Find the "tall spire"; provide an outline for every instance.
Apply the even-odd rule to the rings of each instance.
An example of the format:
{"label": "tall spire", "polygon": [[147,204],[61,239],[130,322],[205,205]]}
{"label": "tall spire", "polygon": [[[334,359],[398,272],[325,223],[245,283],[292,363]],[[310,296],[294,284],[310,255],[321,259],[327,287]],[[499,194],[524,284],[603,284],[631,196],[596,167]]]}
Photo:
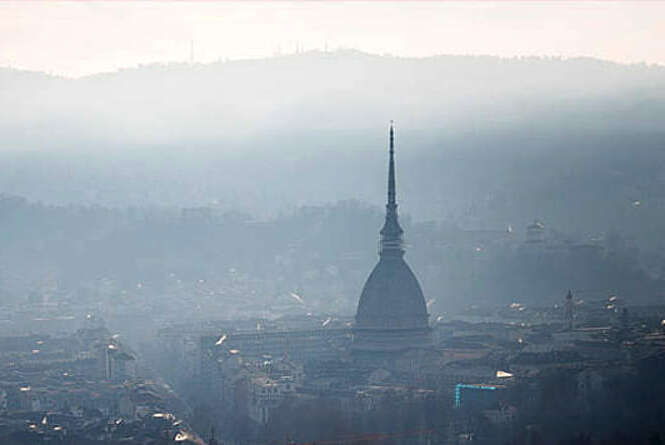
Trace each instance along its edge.
{"label": "tall spire", "polygon": [[390,127],[389,138],[390,142],[389,147],[389,164],[388,187],[388,205],[396,205],[395,182],[394,153],[394,123],[391,119],[390,123]]}
{"label": "tall spire", "polygon": [[398,219],[396,199],[395,173],[394,152],[394,124],[391,119],[390,126],[389,160],[388,183],[388,201],[386,207],[386,214],[384,226],[381,230],[380,253],[382,256],[387,255],[402,255],[404,251],[402,244],[402,235],[403,231],[399,224]]}

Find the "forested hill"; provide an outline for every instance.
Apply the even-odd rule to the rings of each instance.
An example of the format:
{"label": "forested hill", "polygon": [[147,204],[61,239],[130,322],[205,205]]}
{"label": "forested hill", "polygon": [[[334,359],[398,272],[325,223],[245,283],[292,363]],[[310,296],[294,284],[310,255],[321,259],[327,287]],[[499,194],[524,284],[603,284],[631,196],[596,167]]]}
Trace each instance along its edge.
{"label": "forested hill", "polygon": [[[661,119],[665,94],[665,66],[623,65],[592,59],[517,58],[446,56],[417,59],[370,55],[354,51],[341,51],[330,53],[314,52],[268,59],[222,62],[205,65],[172,64],[147,66],[72,80],[7,69],[0,70],[3,110],[8,114],[1,128],[18,138],[7,145],[34,149],[37,142],[87,151],[95,148],[79,144],[92,141],[99,148],[121,142],[150,146],[162,144],[186,143],[193,147],[211,146],[224,151],[246,137],[298,134],[327,130],[344,137],[339,132],[373,132],[378,122],[396,119],[404,130],[456,136],[460,133],[510,130],[517,124],[525,131],[621,131],[638,132],[662,130]],[[31,129],[31,138],[25,138],[24,129]],[[55,135],[72,139],[53,141]],[[287,147],[298,153],[303,147]],[[333,144],[343,148],[353,144]],[[127,145],[116,149],[133,149]]]}
{"label": "forested hill", "polygon": [[643,248],[660,250],[665,212],[665,67],[617,64],[591,59],[518,58],[443,56],[419,59],[369,55],[350,50],[327,53],[313,52],[259,60],[221,62],[205,65],[168,64],[147,66],[77,79],[69,79],[7,69],[0,70],[0,167],[0,191],[49,204],[81,203],[114,206],[165,205],[183,207],[212,204],[227,210],[241,210],[265,219],[299,206],[355,198],[378,206],[384,201],[387,121],[397,120],[398,197],[401,209],[417,220],[445,220],[465,228],[494,229],[509,226],[522,227],[537,217],[551,227],[583,237],[613,231],[635,238]]}

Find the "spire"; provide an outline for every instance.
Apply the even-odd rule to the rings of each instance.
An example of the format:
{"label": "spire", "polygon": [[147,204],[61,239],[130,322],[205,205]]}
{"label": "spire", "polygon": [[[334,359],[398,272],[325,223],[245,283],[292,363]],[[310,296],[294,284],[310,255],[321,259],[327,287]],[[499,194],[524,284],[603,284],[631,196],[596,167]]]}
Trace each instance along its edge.
{"label": "spire", "polygon": [[384,226],[381,230],[380,252],[381,256],[388,255],[402,255],[404,252],[402,245],[402,235],[403,231],[399,224],[398,220],[396,198],[395,174],[394,151],[394,124],[391,119],[389,137],[390,135],[389,154],[388,189],[388,201],[386,207],[386,214]]}
{"label": "spire", "polygon": [[564,308],[564,312],[565,324],[567,330],[573,330],[573,295],[570,289],[567,294]]}
{"label": "spire", "polygon": [[389,141],[390,139],[389,150],[389,164],[388,187],[388,205],[396,205],[395,182],[394,157],[394,123],[391,119],[390,124],[390,133]]}

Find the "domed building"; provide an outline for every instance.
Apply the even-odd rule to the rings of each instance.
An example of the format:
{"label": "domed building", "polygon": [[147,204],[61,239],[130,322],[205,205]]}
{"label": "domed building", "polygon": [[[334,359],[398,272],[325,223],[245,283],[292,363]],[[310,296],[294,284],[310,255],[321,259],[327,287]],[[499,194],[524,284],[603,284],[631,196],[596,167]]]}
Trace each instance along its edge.
{"label": "domed building", "polygon": [[354,353],[384,354],[431,346],[430,329],[428,323],[428,314],[424,296],[418,280],[404,259],[403,231],[398,220],[396,197],[394,151],[394,128],[391,121],[390,138],[388,184],[388,201],[386,207],[385,222],[380,232],[379,261],[370,274],[362,290],[355,319],[354,336],[352,349]]}

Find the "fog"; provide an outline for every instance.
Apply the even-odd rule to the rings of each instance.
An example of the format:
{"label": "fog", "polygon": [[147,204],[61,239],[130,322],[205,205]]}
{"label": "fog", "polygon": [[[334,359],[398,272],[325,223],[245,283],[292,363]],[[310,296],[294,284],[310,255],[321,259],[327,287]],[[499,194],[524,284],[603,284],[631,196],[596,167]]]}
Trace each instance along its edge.
{"label": "fog", "polygon": [[[95,264],[111,261],[107,249],[85,248],[85,268],[70,258],[66,248],[44,245],[54,238],[60,243],[111,242],[131,261],[139,256],[131,230],[155,231],[154,225],[174,224],[184,208],[209,207],[215,216],[239,213],[247,220],[275,225],[274,251],[249,247],[248,241],[233,237],[244,254],[270,262],[292,240],[288,226],[304,206],[320,207],[325,214],[337,202],[356,201],[374,210],[372,218],[354,214],[342,216],[325,231],[338,234],[334,253],[317,241],[297,255],[343,255],[338,245],[364,226],[365,257],[369,263],[385,192],[386,121],[397,120],[398,199],[401,211],[419,227],[447,226],[462,231],[506,231],[510,225],[522,239],[527,225],[537,218],[569,241],[582,242],[617,235],[642,250],[633,260],[660,280],[663,206],[663,120],[665,69],[657,66],[623,65],[590,59],[462,57],[446,56],[418,59],[375,56],[354,51],[304,53],[262,60],[221,62],[205,65],[154,65],[73,80],[7,69],[2,71],[2,190],[9,203],[12,196],[23,198],[37,219],[15,212],[10,204],[3,205],[7,252],[15,246],[4,267],[10,271],[26,258],[25,243],[39,242],[48,253],[38,255],[57,270],[74,267],[68,274],[70,281],[91,268],[96,278],[106,272]],[[186,233],[161,240],[155,264],[164,273],[178,267],[168,264],[168,250],[183,252],[175,246]],[[452,234],[423,232],[423,237],[437,236],[444,267]],[[362,277],[358,277],[346,296],[352,309]],[[83,223],[83,230],[74,229],[80,214],[91,214],[95,223]],[[414,261],[423,261],[424,246],[413,246]],[[203,270],[210,266],[193,259],[187,268]],[[437,295],[454,283],[436,282]],[[490,280],[485,291],[491,300],[496,287]],[[132,223],[127,215],[152,214]],[[12,224],[19,224],[26,235],[11,232]],[[220,241],[217,256],[228,256]],[[421,233],[406,232],[410,243]],[[139,275],[122,278],[140,281]],[[117,266],[106,268],[119,274]]]}
{"label": "fog", "polygon": [[[154,419],[186,419],[193,428],[168,433],[198,443],[215,432],[230,443],[264,443],[291,433],[298,442],[329,439],[354,430],[354,442],[376,433],[399,435],[418,430],[418,438],[389,439],[401,443],[445,442],[443,437],[476,434],[483,443],[546,443],[607,437],[614,418],[619,432],[643,441],[658,429],[659,413],[625,412],[605,401],[632,392],[633,374],[661,387],[649,364],[658,355],[665,263],[665,151],[665,67],[626,65],[587,58],[445,56],[414,58],[372,55],[353,50],[306,52],[264,59],[151,65],[74,79],[0,68],[0,295],[6,316],[0,321],[1,335],[42,342],[34,335],[65,336],[62,344],[94,345],[90,335],[113,351],[128,347],[122,367],[106,356],[101,379],[121,383],[143,376],[170,385],[159,390],[178,416],[157,415]],[[404,356],[391,365],[350,361],[351,326],[363,285],[377,259],[378,234],[385,216],[389,121],[395,120],[396,186],[406,257],[422,287],[434,340],[427,359]],[[498,384],[497,369],[510,376],[496,429],[475,411],[452,410],[453,384]],[[253,408],[251,392],[295,381],[298,403]],[[579,422],[568,418],[561,430],[529,412],[573,405]],[[0,350],[11,358],[36,355],[48,350],[15,352],[13,339]],[[507,405],[522,413],[519,422],[504,424]],[[137,401],[128,419],[152,419]],[[618,396],[591,380],[623,385]],[[572,366],[564,371],[537,367],[549,362]],[[374,391],[391,385],[391,399],[381,399]],[[409,402],[397,411],[391,403],[408,393]],[[593,365],[621,362],[611,374]],[[130,375],[126,361],[136,358],[139,371]],[[616,408],[594,419],[604,402]],[[119,413],[128,402],[122,398],[112,403]],[[569,316],[580,330],[563,329]],[[333,398],[319,405],[313,394]],[[106,426],[106,440],[119,437]],[[631,431],[635,415],[644,422]],[[312,422],[301,423],[308,411]],[[116,332],[122,341],[108,340]]]}

